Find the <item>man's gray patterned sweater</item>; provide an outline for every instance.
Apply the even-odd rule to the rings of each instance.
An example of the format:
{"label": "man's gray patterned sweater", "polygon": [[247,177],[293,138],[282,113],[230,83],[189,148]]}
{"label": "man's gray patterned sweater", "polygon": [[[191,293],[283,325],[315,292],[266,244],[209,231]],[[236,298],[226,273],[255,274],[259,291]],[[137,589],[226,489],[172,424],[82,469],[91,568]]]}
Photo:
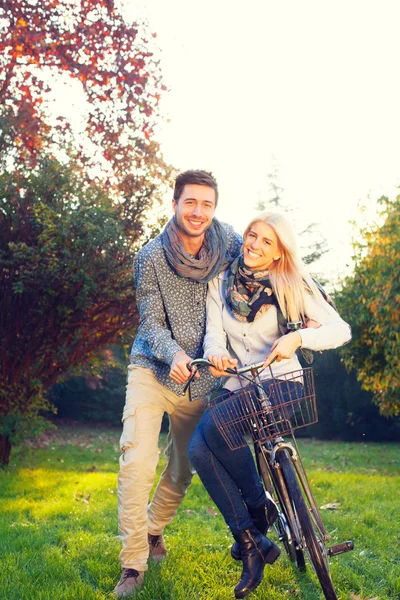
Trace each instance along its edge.
{"label": "man's gray patterned sweater", "polygon": [[[169,376],[170,368],[174,355],[182,349],[193,359],[203,357],[203,341],[205,333],[207,284],[178,276],[168,263],[165,257],[160,234],[136,254],[134,261],[136,296],[140,320],[138,332],[131,350],[131,363],[151,369],[160,383],[178,395],[183,395],[183,385],[175,383]],[[200,379],[195,379],[192,385],[192,398],[199,398],[208,394],[216,387],[217,381],[207,370],[203,370]],[[240,236],[236,234],[230,225],[223,224],[227,235],[229,252],[233,259],[239,254],[242,243]]]}

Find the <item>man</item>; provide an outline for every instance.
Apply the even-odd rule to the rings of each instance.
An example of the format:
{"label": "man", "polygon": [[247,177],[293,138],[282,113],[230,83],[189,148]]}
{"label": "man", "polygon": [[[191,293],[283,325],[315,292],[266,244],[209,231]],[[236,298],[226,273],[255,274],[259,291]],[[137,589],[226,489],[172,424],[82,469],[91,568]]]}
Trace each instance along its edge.
{"label": "man", "polygon": [[[120,559],[122,566],[122,576],[114,591],[118,597],[131,594],[143,583],[148,557],[159,560],[167,554],[162,534],[165,527],[173,518],[191,481],[192,471],[187,453],[188,442],[204,409],[203,401],[189,402],[188,393],[184,394],[183,387],[190,375],[187,364],[195,358],[204,356],[202,347],[205,329],[207,282],[218,274],[240,252],[241,240],[229,225],[219,223],[214,217],[218,196],[217,182],[210,172],[195,170],[182,173],[176,179],[173,200],[174,217],[168,222],[163,232],[143,248],[135,257],[134,264],[136,287],[136,296],[140,319],[138,332],[132,348],[128,377],[126,401],[123,413],[123,425],[118,492],[119,506],[119,531],[122,544]],[[158,440],[163,414],[167,411],[170,424],[167,449],[167,465],[162,475],[150,505],[148,503],[158,461]],[[211,392],[215,385],[215,380],[208,371],[192,383],[192,399],[201,399]]]}

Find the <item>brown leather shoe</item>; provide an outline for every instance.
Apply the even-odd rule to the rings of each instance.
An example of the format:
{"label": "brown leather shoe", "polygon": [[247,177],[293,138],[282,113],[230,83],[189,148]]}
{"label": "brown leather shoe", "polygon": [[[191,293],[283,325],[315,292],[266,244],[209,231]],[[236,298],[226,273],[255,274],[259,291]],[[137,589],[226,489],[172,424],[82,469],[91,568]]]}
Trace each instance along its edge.
{"label": "brown leather shoe", "polygon": [[149,557],[156,561],[160,561],[164,559],[167,555],[167,551],[164,540],[162,534],[158,535],[154,535],[148,534],[149,550]]}
{"label": "brown leather shoe", "polygon": [[135,594],[138,589],[140,588],[144,581],[144,571],[141,572],[134,569],[123,568],[120,580],[114,590],[114,593],[118,598]]}

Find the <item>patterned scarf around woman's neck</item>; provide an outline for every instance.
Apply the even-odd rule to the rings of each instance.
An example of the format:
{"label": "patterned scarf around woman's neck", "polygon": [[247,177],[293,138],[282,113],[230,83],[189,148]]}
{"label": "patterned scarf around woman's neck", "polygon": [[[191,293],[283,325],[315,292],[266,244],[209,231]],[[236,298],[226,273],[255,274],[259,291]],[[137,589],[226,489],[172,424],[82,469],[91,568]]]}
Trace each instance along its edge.
{"label": "patterned scarf around woman's neck", "polygon": [[231,259],[228,252],[228,245],[226,232],[224,228],[218,220],[214,218],[210,226],[205,232],[204,240],[201,248],[196,258],[188,253],[184,248],[180,234],[180,231],[175,214],[174,216],[167,224],[162,234],[162,243],[165,255],[170,266],[179,276],[195,280],[201,283],[206,283],[216,276],[227,267]]}
{"label": "patterned scarf around woman's neck", "polygon": [[[242,254],[230,265],[226,281],[226,297],[227,303],[236,319],[243,321],[252,322],[259,316],[268,310],[271,305],[275,305],[277,309],[277,318],[279,330],[282,336],[290,332],[285,318],[279,305],[268,276],[268,270],[262,271],[254,271],[245,266]],[[337,311],[335,304],[331,298],[317,281],[313,280],[325,301]],[[299,348],[302,354],[307,363],[311,364],[313,361],[313,356],[312,351],[306,348]],[[308,292],[312,293],[310,287],[305,283],[305,287]],[[308,317],[303,317],[305,323]]]}
{"label": "patterned scarf around woman's neck", "polygon": [[236,319],[243,321],[252,322],[259,316],[268,310],[272,304],[279,308],[278,302],[270,282],[268,270],[260,271],[255,271],[246,267],[242,254],[230,265],[226,281],[226,296],[228,305],[232,311]]}

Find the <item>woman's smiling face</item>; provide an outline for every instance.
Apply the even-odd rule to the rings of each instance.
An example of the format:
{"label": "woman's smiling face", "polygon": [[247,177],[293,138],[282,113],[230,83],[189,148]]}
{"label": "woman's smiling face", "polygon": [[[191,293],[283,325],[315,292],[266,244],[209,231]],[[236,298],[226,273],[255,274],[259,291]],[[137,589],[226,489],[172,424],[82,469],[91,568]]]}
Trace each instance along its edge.
{"label": "woman's smiling face", "polygon": [[279,259],[281,255],[281,251],[279,247],[277,236],[272,227],[261,221],[258,221],[252,224],[244,240],[243,247],[244,262],[247,267],[256,270],[265,270],[269,268],[273,261]]}

